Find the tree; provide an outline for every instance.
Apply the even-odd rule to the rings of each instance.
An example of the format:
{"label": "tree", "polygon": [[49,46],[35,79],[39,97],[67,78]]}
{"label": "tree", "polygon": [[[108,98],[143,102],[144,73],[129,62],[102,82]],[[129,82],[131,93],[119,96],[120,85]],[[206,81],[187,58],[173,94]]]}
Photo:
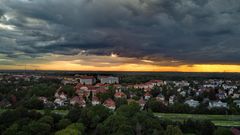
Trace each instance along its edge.
{"label": "tree", "polygon": [[140,106],[138,104],[134,103],[130,103],[129,105],[122,105],[122,106],[118,108],[116,112],[118,113],[116,114],[122,115],[126,117],[131,117],[135,115],[136,113],[140,111]]}
{"label": "tree", "polygon": [[48,124],[35,121],[34,121],[30,123],[29,122],[28,129],[30,134],[43,135],[50,134],[51,129],[51,125]]}
{"label": "tree", "polygon": [[107,93],[98,93],[97,96],[100,100],[102,102],[103,102],[109,98],[111,98],[111,94]]}
{"label": "tree", "polygon": [[118,98],[115,100],[117,108],[123,105],[126,105],[128,103],[126,99],[124,98]]}
{"label": "tree", "polygon": [[148,108],[149,109],[150,109],[154,112],[166,112],[167,111],[167,107],[162,103],[158,101],[155,99],[150,99],[147,104]]}
{"label": "tree", "polygon": [[38,98],[34,96],[32,97],[25,102],[24,105],[26,108],[31,109],[43,109],[44,105],[43,102],[38,99],[36,99]]}
{"label": "tree", "polygon": [[135,129],[135,131],[136,133],[146,135],[156,133],[163,134],[163,130],[160,120],[151,113],[149,112],[144,111],[140,112],[137,112],[130,120],[132,121],[132,125],[134,125]]}
{"label": "tree", "polygon": [[71,121],[68,119],[61,119],[57,124],[57,128],[59,129],[63,129],[67,127],[67,126],[71,124]]}
{"label": "tree", "polygon": [[83,124],[79,123],[74,123],[70,125],[66,127],[66,128],[55,133],[55,135],[82,135],[84,132],[84,128]]}
{"label": "tree", "polygon": [[[20,114],[18,112],[10,110],[8,110],[4,112],[0,115],[0,125],[4,126],[2,127],[7,127],[13,124],[20,116]],[[1,128],[0,130],[2,130]]]}
{"label": "tree", "polygon": [[174,104],[169,106],[169,110],[170,112],[179,113],[190,113],[192,111],[191,107],[190,107],[186,104],[180,103],[176,103]]}
{"label": "tree", "polygon": [[81,116],[81,108],[74,108],[70,109],[70,110],[68,114],[67,113],[67,118],[71,120],[73,123],[78,121]]}
{"label": "tree", "polygon": [[212,135],[215,129],[215,125],[209,120],[201,120],[203,121],[198,121],[197,126],[194,128],[198,129],[198,133],[201,135],[206,135],[207,134]]}
{"label": "tree", "polygon": [[13,135],[17,133],[18,131],[18,125],[16,124],[11,125],[8,129],[6,129],[3,133],[3,135]]}
{"label": "tree", "polygon": [[85,126],[91,130],[91,129],[95,129],[97,125],[97,124],[102,122],[109,117],[111,113],[110,110],[105,107],[101,105],[95,105],[97,106],[92,106],[88,108],[84,108],[81,113],[81,116],[79,121],[83,123]]}
{"label": "tree", "polygon": [[74,87],[69,85],[65,85],[64,87],[63,85],[63,92],[66,93],[68,97],[70,97],[74,96],[75,93],[74,88]]}
{"label": "tree", "polygon": [[[100,135],[102,134],[109,135],[111,134],[120,132],[122,134],[126,134],[124,133],[128,134],[130,129],[131,131],[132,129],[131,125],[129,121],[126,117],[125,117],[121,115],[113,114],[115,115],[112,115],[106,119],[103,123],[103,124],[98,125],[97,130],[98,132],[96,133]],[[128,128],[128,130],[123,130],[123,128]]]}
{"label": "tree", "polygon": [[178,126],[168,125],[164,135],[183,135],[182,131],[181,130]]}
{"label": "tree", "polygon": [[155,97],[161,93],[161,91],[160,87],[154,86],[154,88],[150,91],[152,92],[150,92],[153,97]]}
{"label": "tree", "polygon": [[52,97],[54,94],[57,88],[57,85],[54,84],[40,83],[41,84],[37,84],[33,85],[33,86],[30,92],[31,92],[30,95],[33,96],[33,95],[37,96]]}
{"label": "tree", "polygon": [[49,124],[50,125],[54,125],[54,121],[53,117],[49,116],[44,116],[38,120],[38,122],[43,123]]}

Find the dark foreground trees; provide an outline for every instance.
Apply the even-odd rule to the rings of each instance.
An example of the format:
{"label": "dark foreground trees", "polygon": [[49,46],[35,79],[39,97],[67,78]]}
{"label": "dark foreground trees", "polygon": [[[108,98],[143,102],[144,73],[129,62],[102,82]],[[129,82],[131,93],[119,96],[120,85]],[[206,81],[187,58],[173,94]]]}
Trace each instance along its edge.
{"label": "dark foreground trees", "polygon": [[229,130],[219,128],[216,130],[214,125],[212,122],[203,120],[189,120],[182,122],[175,122],[162,119],[155,116],[150,112],[144,111],[140,111],[140,107],[136,103],[132,103],[128,105],[123,105],[119,107],[116,111],[112,111],[108,109],[101,105],[91,106],[84,108],[79,108],[77,107],[70,109],[68,115],[60,115],[55,112],[47,111],[33,111],[22,108],[11,110],[6,111],[0,114],[0,128],[1,134],[6,135],[44,135],[48,134],[53,135],[85,135],[83,134],[92,135],[182,135],[185,133],[190,133],[198,135],[213,135],[218,134],[221,132],[227,134]]}

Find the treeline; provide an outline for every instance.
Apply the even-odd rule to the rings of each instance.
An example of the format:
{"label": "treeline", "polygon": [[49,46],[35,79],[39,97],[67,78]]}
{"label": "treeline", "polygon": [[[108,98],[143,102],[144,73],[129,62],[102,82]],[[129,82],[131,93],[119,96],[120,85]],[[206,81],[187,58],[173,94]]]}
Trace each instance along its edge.
{"label": "treeline", "polygon": [[44,135],[48,134],[63,135],[114,135],[155,135],[182,135],[185,133],[192,133],[198,135],[216,135],[213,133],[218,131],[212,122],[204,120],[188,120],[181,123],[161,119],[153,115],[153,113],[145,111],[140,111],[140,107],[136,104],[133,103],[129,105],[123,105],[114,112],[108,109],[101,105],[94,106],[83,108],[74,107],[70,109],[68,114],[64,116],[47,110],[43,113],[36,111],[32,110],[28,110],[24,108],[19,108],[12,110],[8,110],[4,112],[0,115],[0,131],[2,135]]}

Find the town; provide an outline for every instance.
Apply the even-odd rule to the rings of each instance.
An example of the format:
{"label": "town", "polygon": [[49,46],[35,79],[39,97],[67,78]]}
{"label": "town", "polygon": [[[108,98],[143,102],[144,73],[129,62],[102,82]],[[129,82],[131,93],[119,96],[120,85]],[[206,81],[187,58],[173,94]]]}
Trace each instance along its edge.
{"label": "town", "polygon": [[[0,76],[0,132],[4,135],[21,134],[37,134],[41,135],[50,134],[60,135],[64,134],[87,134],[98,135],[118,133],[119,134],[147,134],[182,135],[188,134],[195,135],[221,135],[218,133],[226,133],[223,135],[238,135],[240,124],[238,121],[240,118],[240,83],[239,78],[230,75],[229,77],[224,76],[200,75],[192,76],[192,74],[185,75],[179,73],[176,75],[172,73],[159,74],[155,73],[81,73],[59,73],[53,72],[33,73],[19,72],[21,73],[9,72],[2,72]],[[123,124],[127,129],[121,130]],[[109,130],[113,125],[113,129]],[[136,130],[135,126],[139,126]]]}
{"label": "town", "polygon": [[[240,81],[236,81],[217,79],[211,79],[199,81],[192,80],[194,81],[178,80],[180,81],[168,80],[150,80],[146,82],[138,83],[121,83],[121,78],[112,76],[102,76],[100,75],[96,76],[78,75],[78,74],[71,76],[50,76],[28,75],[23,75],[20,74],[16,75],[1,75],[0,78],[2,90],[8,88],[3,85],[7,86],[13,84],[17,87],[13,90],[5,91],[7,95],[2,94],[0,104],[1,108],[10,108],[24,97],[17,97],[18,93],[27,89],[36,89],[35,93],[32,93],[32,97],[27,97],[30,99],[35,97],[42,102],[42,108],[50,108],[54,109],[72,106],[86,107],[86,105],[94,105],[101,104],[110,109],[114,110],[122,104],[126,104],[132,102],[138,103],[142,109],[151,109],[157,112],[169,112],[192,113],[226,114],[239,114],[240,102]],[[41,80],[52,81],[56,81],[54,88],[50,88],[52,84],[41,83]],[[183,109],[177,110],[173,109],[181,107]],[[25,85],[29,83],[32,84],[32,81],[34,85]]]}

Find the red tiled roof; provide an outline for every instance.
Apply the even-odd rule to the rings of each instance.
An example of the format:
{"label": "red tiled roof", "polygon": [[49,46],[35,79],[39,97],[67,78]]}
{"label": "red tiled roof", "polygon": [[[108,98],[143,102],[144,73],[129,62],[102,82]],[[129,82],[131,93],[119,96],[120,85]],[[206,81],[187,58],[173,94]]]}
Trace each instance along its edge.
{"label": "red tiled roof", "polygon": [[146,82],[145,85],[151,85],[153,83],[151,82]]}
{"label": "red tiled roof", "polygon": [[116,97],[126,97],[126,94],[122,92],[117,92],[113,95]]}
{"label": "red tiled roof", "polygon": [[97,88],[96,91],[96,93],[106,93],[108,91],[106,89],[102,88]]}
{"label": "red tiled roof", "polygon": [[110,85],[111,84],[106,84],[98,83],[94,86],[99,87],[106,87]]}
{"label": "red tiled roof", "polygon": [[80,105],[85,104],[85,101],[83,97],[77,96],[75,96],[70,100],[73,101]]}
{"label": "red tiled roof", "polygon": [[147,93],[144,94],[144,96],[151,96],[151,94],[147,92]]}
{"label": "red tiled roof", "polygon": [[93,96],[92,99],[92,101],[99,101],[99,98],[97,96]]}
{"label": "red tiled roof", "polygon": [[142,97],[138,102],[140,104],[145,104],[146,103]]}
{"label": "red tiled roof", "polygon": [[164,82],[162,80],[150,80],[149,82],[155,83]]}
{"label": "red tiled roof", "polygon": [[110,99],[105,100],[104,105],[108,107],[115,107],[115,103],[112,99],[108,98]]}

